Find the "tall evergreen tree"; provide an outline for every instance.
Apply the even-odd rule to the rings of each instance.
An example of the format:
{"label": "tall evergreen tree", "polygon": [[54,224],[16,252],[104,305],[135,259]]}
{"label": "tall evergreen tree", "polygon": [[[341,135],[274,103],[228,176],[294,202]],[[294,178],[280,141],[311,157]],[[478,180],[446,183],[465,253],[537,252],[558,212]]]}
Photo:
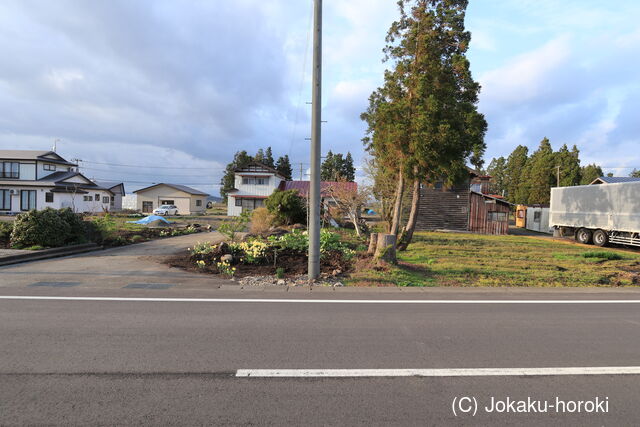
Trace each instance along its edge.
{"label": "tall evergreen tree", "polygon": [[506,195],[507,191],[506,184],[506,170],[507,162],[504,157],[501,157],[492,159],[487,169],[487,174],[492,176],[492,191],[500,195]]}
{"label": "tall evergreen tree", "polygon": [[506,162],[505,171],[505,187],[507,192],[508,200],[514,203],[527,203],[528,195],[527,187],[524,185],[522,177],[526,174],[527,163],[528,159],[528,148],[519,144],[509,156]]}
{"label": "tall evergreen tree", "polygon": [[282,175],[286,178],[287,181],[291,181],[292,177],[292,169],[288,155],[286,155],[278,158],[278,159],[275,165],[275,169]]}
{"label": "tall evergreen tree", "polygon": [[261,148],[260,148],[254,157],[254,161],[258,162],[259,163],[263,163],[264,165],[265,158],[265,154],[263,149]]}
{"label": "tall evergreen tree", "polygon": [[243,150],[235,153],[233,161],[226,166],[225,175],[222,177],[220,185],[220,193],[225,202],[227,201],[228,194],[231,190],[235,188],[235,175],[234,171],[239,168],[243,167],[254,161],[253,157],[247,154],[247,152]]}
{"label": "tall evergreen tree", "polygon": [[594,181],[597,178],[604,176],[604,174],[600,166],[595,164],[590,164],[585,166],[581,168],[581,178],[580,185],[587,185]]}
{"label": "tall evergreen tree", "polygon": [[[560,169],[556,171],[556,175],[559,173],[560,178],[559,183],[561,187],[579,185],[581,178],[581,172],[579,156],[579,151],[575,145],[570,152],[565,143],[555,155],[556,161],[556,167]],[[557,185],[557,175],[556,179],[554,186]]]}
{"label": "tall evergreen tree", "polygon": [[538,149],[534,152],[529,160],[528,171],[528,176],[526,182],[529,189],[528,204],[548,204],[550,199],[550,188],[555,185],[555,173],[554,175],[555,164],[554,153],[548,138],[545,137],[541,142]]}
{"label": "tall evergreen tree", "polygon": [[[466,163],[473,154],[476,164],[480,161],[485,148],[484,137],[487,125],[483,115],[477,111],[478,95],[481,87],[472,78],[466,54],[471,37],[464,24],[468,0],[398,0],[400,18],[392,24],[387,36],[385,51],[386,58],[393,61],[393,69],[385,73],[385,84],[371,96],[369,109],[362,115],[369,125],[368,133],[373,140],[373,150],[376,154],[385,149],[385,158],[394,154],[398,172],[398,183],[391,232],[398,234],[405,177],[413,182],[411,211],[398,247],[402,250],[410,243],[417,218],[421,183],[428,179],[444,177],[448,181],[456,181],[466,173]],[[380,132],[384,142],[376,147],[376,137]],[[401,120],[389,121],[395,114]]]}
{"label": "tall evergreen tree", "polygon": [[632,172],[631,172],[629,176],[632,177],[636,178],[640,178],[640,170],[634,168]]}
{"label": "tall evergreen tree", "polygon": [[271,147],[270,146],[266,149],[262,163],[267,166],[274,168],[275,166],[274,160]]}
{"label": "tall evergreen tree", "polygon": [[355,169],[352,156],[350,152],[347,152],[347,154],[342,165],[341,176],[344,180],[351,182],[355,181]]}

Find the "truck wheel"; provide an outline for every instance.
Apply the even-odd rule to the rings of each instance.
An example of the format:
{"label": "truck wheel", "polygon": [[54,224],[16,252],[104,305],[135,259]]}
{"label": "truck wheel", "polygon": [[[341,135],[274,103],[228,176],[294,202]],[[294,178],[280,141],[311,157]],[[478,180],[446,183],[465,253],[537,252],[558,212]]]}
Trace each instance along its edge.
{"label": "truck wheel", "polygon": [[608,241],[608,236],[606,232],[602,230],[598,229],[593,234],[593,243],[599,247],[603,247],[607,245]]}
{"label": "truck wheel", "polygon": [[592,234],[591,230],[584,228],[582,228],[577,231],[576,235],[576,239],[579,243],[586,244],[590,244],[592,241]]}

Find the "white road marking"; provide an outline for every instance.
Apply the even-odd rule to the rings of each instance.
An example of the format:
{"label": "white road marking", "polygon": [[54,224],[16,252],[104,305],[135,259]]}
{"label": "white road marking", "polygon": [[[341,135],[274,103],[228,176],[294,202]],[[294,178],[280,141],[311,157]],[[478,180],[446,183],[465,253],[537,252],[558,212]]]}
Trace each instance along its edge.
{"label": "white road marking", "polygon": [[552,376],[571,375],[575,376],[590,375],[640,375],[640,365],[630,367],[568,367],[546,368],[489,368],[467,369],[280,369],[241,369],[236,372],[236,377],[271,378],[275,377],[292,378],[316,378],[355,377],[457,377],[484,376]]}
{"label": "white road marking", "polygon": [[274,299],[224,298],[157,298],[135,297],[70,297],[48,296],[0,296],[0,300],[25,300],[48,301],[110,301],[133,302],[192,302],[225,303],[284,303],[339,304],[640,304],[640,300],[585,300],[581,299],[565,300],[477,300],[397,300],[353,299]]}

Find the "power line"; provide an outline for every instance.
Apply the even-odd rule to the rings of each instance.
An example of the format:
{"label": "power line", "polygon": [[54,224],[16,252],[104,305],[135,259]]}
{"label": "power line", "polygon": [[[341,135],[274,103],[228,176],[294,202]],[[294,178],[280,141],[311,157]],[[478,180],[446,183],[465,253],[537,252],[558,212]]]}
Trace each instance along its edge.
{"label": "power line", "polygon": [[[133,171],[128,171],[119,173],[123,173],[144,176],[168,177],[203,177],[203,174],[195,175],[176,174],[172,174],[156,173],[158,174],[141,173]],[[89,167],[81,166],[85,170],[91,171],[108,172],[115,172],[112,170],[104,169]],[[208,176],[213,176],[212,174]]]}
{"label": "power line", "polygon": [[205,170],[224,170],[227,168],[213,167],[199,168],[182,166],[184,167],[175,167],[153,166],[131,165],[110,163],[96,162],[77,159],[79,162],[86,163],[103,165],[121,167],[143,168],[160,169],[174,169]]}
{"label": "power line", "polygon": [[[123,183],[149,184],[157,184],[164,183],[161,181],[140,181],[122,180]],[[219,186],[219,184],[215,184],[210,182],[205,183],[199,182],[201,183],[173,183],[171,184],[186,185],[200,185],[215,186]],[[104,178],[98,178],[94,177],[93,179],[97,180],[98,181],[110,181],[110,179]]]}

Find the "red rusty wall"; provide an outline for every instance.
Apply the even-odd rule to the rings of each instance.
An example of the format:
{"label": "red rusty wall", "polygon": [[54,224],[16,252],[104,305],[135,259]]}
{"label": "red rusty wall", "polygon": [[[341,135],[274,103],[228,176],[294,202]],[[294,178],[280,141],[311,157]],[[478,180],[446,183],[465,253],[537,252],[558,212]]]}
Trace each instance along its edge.
{"label": "red rusty wall", "polygon": [[[470,196],[469,231],[477,233],[488,234],[504,235],[508,234],[508,222],[510,211],[509,205],[481,195],[472,192]],[[505,219],[500,221],[489,221],[489,212],[501,212],[505,213]]]}

